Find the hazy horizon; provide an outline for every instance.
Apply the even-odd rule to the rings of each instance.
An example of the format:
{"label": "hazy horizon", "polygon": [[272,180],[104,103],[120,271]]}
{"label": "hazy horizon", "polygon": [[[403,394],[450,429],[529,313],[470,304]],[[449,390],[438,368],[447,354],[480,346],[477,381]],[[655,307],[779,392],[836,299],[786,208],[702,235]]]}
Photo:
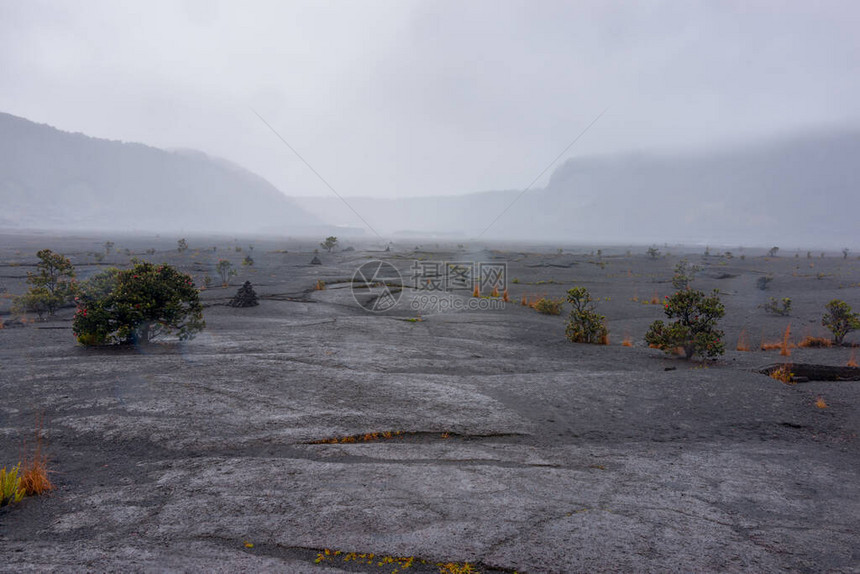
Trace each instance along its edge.
{"label": "hazy horizon", "polygon": [[[854,32],[860,23],[860,5],[837,1],[820,6],[764,3],[603,3],[447,2],[293,3],[159,2],[135,3],[38,1],[23,3],[0,0],[0,110],[66,131],[167,149],[190,148],[234,162],[267,179],[287,196],[328,198],[332,192],[254,115],[257,111],[344,197],[404,198],[524,188],[604,110],[602,118],[560,159],[642,153],[676,154],[762,144],[806,133],[860,128],[860,51]],[[552,168],[535,185],[544,187]]]}

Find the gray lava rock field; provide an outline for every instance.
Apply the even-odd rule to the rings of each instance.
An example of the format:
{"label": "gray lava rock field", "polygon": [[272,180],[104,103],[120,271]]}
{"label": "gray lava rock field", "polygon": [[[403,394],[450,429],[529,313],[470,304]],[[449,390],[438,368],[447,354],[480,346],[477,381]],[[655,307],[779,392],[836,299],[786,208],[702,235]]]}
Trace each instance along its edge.
{"label": "gray lava rock field", "polygon": [[[761,249],[703,258],[702,249],[685,257],[703,267],[692,286],[723,292],[727,353],[717,361],[686,361],[647,347],[642,339],[650,322],[663,316],[662,297],[672,292],[670,280],[682,250],[651,260],[642,248],[564,249],[511,246],[393,245],[318,254],[322,265],[311,265],[314,242],[188,237],[189,251],[178,253],[174,238],[5,236],[0,241],[0,411],[0,466],[17,464],[39,416],[56,491],[0,509],[0,571],[394,572],[470,572],[759,572],[860,571],[860,451],[858,447],[860,381],[811,381],[788,386],[758,372],[762,366],[782,361],[843,367],[852,357],[852,348],[792,348],[790,357],[758,349],[761,341],[780,341],[789,325],[792,341],[825,333],[819,323],[826,302],[837,297],[860,309],[860,261],[837,254],[765,257]],[[70,326],[73,309],[64,309],[48,321],[22,323],[10,313],[10,295],[22,293],[37,250],[46,247],[70,256],[82,279],[108,265],[127,265],[132,256],[178,266],[201,284],[220,258],[231,259],[239,273],[225,289],[216,284],[201,292],[207,329],[189,342],[166,340],[148,346],[92,349],[76,345]],[[427,301],[409,282],[416,261],[506,262],[509,303],[469,310],[471,291],[446,292],[451,309],[415,308]],[[566,315],[549,317],[520,304],[522,297],[560,297],[574,285],[585,285],[600,302],[610,330],[609,346],[572,345],[564,337]],[[400,270],[403,288],[391,286],[398,303],[386,312],[367,312],[352,295],[365,293],[352,276],[361,265],[380,258]],[[260,305],[241,309],[227,304],[245,280],[252,283]],[[769,315],[760,307],[770,296],[793,298],[791,316]],[[118,245],[102,262],[92,256],[108,238]],[[734,350],[743,332],[753,351]],[[240,265],[252,243],[254,266]],[[760,276],[773,276],[764,291],[756,286]]]}

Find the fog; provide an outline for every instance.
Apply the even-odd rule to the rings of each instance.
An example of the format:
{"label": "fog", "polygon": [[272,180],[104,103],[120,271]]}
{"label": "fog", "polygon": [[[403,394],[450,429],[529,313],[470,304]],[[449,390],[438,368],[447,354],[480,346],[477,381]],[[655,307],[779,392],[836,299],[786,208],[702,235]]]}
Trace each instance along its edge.
{"label": "fog", "polygon": [[[6,206],[0,224],[7,227],[100,227],[298,234],[352,226],[370,237],[407,234],[562,241],[734,243],[857,246],[847,213],[857,212],[855,161],[860,123],[860,51],[856,37],[860,16],[857,3],[622,2],[343,2],[0,2],[0,112],[44,125],[23,132],[0,125],[0,145],[6,157],[0,168],[0,197]],[[171,155],[122,152],[87,139],[69,140],[46,126],[115,142],[137,142]],[[166,219],[154,209],[172,200],[183,206]]]}

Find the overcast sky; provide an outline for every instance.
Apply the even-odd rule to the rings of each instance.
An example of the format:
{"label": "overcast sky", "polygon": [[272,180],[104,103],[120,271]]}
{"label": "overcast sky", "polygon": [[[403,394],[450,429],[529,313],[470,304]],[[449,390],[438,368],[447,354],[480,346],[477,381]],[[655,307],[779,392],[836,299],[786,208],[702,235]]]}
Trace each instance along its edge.
{"label": "overcast sky", "polygon": [[169,2],[0,0],[0,110],[69,131],[169,148],[193,148],[230,159],[266,177],[288,195],[328,196],[331,192],[253,115],[255,109],[343,195],[414,196],[524,187],[605,108],[609,110],[565,157],[632,151],[700,149],[775,138],[808,130],[860,125],[860,2],[817,2],[681,1],[669,2],[437,1],[335,2],[175,0]]}

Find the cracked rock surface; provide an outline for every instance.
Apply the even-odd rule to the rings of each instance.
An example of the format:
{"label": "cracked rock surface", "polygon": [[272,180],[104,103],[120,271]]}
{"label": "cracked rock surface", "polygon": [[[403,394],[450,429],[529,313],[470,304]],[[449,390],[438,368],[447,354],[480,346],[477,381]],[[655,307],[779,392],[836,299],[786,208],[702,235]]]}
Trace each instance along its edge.
{"label": "cracked rock surface", "polygon": [[[255,241],[255,266],[241,270],[254,285],[261,304],[240,310],[227,305],[234,288],[202,291],[207,329],[191,342],[165,341],[143,347],[88,349],[75,345],[70,329],[71,309],[43,323],[19,325],[0,301],[0,431],[0,466],[16,463],[40,413],[55,491],[0,510],[0,571],[166,571],[391,572],[396,566],[318,557],[323,550],[416,558],[412,572],[439,572],[436,563],[469,562],[482,572],[707,572],[858,571],[860,567],[860,454],[857,441],[860,382],[832,381],[785,385],[755,371],[758,367],[781,359],[777,352],[732,350],[741,330],[777,340],[790,320],[794,332],[814,331],[824,303],[837,296],[860,307],[856,288],[840,288],[860,282],[858,261],[816,260],[815,276],[798,275],[794,259],[737,258],[704,271],[694,287],[723,289],[729,352],[719,362],[686,362],[647,348],[641,341],[648,323],[662,316],[662,307],[631,300],[667,294],[675,261],[605,251],[602,267],[587,253],[524,252],[522,247],[480,251],[481,260],[507,260],[511,302],[499,309],[415,313],[410,303],[422,295],[406,285],[412,259],[465,260],[470,253],[425,247],[421,251],[362,247],[326,257],[325,265],[308,266],[314,243]],[[564,317],[543,316],[518,303],[522,295],[560,296],[579,283],[601,298],[613,342],[608,346],[573,345],[564,340]],[[97,271],[85,254],[106,238],[7,237],[0,258],[21,264],[0,267],[0,283],[19,294],[37,248],[64,248],[83,275]],[[351,296],[349,282],[356,267],[374,257],[390,261],[405,275],[401,301],[390,313],[366,313]],[[177,255],[173,239],[149,259],[173,264],[200,279],[228,248],[221,238],[189,238],[190,251]],[[792,318],[770,317],[757,307],[764,295],[754,284],[762,270],[775,276],[771,289],[795,300]],[[851,349],[796,349],[791,360],[844,366]],[[128,237],[121,245],[142,252],[160,240]],[[104,264],[126,264],[116,252]],[[630,335],[633,347],[621,346],[622,335]],[[312,289],[319,278],[327,289]]]}

